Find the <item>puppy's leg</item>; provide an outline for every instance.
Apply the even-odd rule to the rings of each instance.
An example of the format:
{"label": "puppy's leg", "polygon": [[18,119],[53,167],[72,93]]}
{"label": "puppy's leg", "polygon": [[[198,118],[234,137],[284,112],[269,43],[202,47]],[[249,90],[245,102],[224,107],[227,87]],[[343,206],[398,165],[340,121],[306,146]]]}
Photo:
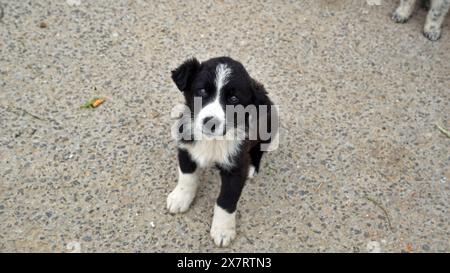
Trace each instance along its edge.
{"label": "puppy's leg", "polygon": [[168,195],[167,202],[167,208],[170,213],[182,213],[187,211],[195,196],[198,185],[197,165],[191,158],[189,154],[186,150],[180,149],[178,150],[179,168],[179,177],[177,185],[173,191]]}
{"label": "puppy's leg", "polygon": [[449,9],[450,5],[450,0],[431,0],[431,7],[428,13],[424,30],[424,36],[430,40],[434,41],[439,39],[441,35],[441,26],[444,19]]}
{"label": "puppy's leg", "polygon": [[221,169],[220,173],[222,182],[220,193],[215,206],[211,229],[211,235],[216,245],[220,247],[227,247],[236,236],[236,209],[238,201],[245,183],[248,170],[248,168],[244,169],[240,167],[232,170],[225,170]]}
{"label": "puppy's leg", "polygon": [[395,22],[400,23],[404,23],[408,20],[412,13],[415,5],[416,0],[401,0],[399,6],[393,14],[392,18]]}
{"label": "puppy's leg", "polygon": [[261,150],[260,144],[258,144],[250,150],[251,164],[249,168],[248,177],[250,179],[256,176],[259,171],[260,163],[262,157],[264,152],[262,151]]}

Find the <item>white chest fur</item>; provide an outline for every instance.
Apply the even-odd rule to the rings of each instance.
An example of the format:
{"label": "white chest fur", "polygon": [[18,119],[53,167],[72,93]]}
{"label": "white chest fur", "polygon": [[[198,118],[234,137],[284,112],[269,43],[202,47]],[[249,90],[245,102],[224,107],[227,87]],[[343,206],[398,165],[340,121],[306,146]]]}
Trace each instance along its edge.
{"label": "white chest fur", "polygon": [[240,149],[240,141],[232,140],[200,140],[202,141],[197,141],[192,144],[181,144],[180,147],[186,149],[190,154],[193,160],[202,167],[217,163],[225,167],[229,167],[233,165],[232,158]]}

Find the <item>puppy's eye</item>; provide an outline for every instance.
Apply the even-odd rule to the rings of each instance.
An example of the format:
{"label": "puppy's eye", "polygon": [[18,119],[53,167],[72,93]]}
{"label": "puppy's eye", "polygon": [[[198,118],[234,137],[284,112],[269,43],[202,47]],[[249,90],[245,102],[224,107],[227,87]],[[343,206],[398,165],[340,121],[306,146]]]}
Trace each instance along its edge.
{"label": "puppy's eye", "polygon": [[228,101],[233,104],[237,104],[239,101],[239,100],[236,96],[232,96],[228,98]]}
{"label": "puppy's eye", "polygon": [[205,89],[203,87],[202,89],[198,89],[197,92],[198,95],[203,97],[207,95],[207,93]]}

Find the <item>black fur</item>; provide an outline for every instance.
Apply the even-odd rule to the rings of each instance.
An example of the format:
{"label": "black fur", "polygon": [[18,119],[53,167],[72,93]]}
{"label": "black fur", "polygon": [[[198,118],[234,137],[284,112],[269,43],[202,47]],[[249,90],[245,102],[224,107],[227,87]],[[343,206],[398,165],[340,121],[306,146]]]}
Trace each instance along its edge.
{"label": "black fur", "polygon": [[180,91],[186,91],[189,87],[189,85],[192,81],[193,76],[195,75],[200,66],[200,64],[197,59],[193,58],[187,60],[181,65],[176,69],[172,71],[172,80],[173,80]]}
{"label": "black fur", "polygon": [[178,157],[180,170],[184,173],[192,173],[196,171],[197,165],[192,159],[188,151],[187,151],[183,149],[178,149]]}
{"label": "black fur", "polygon": [[221,181],[221,186],[219,195],[217,199],[217,205],[230,213],[232,213],[236,211],[237,204],[240,197],[246,181],[248,172],[249,164],[248,153],[244,153],[237,157],[240,162],[238,163],[245,163],[231,169],[227,169],[219,167],[220,171]]}

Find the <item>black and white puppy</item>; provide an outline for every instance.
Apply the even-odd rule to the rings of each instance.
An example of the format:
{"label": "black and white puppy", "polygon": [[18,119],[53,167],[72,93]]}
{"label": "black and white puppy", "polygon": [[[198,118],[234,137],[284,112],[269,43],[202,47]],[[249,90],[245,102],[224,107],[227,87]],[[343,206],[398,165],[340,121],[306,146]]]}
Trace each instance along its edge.
{"label": "black and white puppy", "polygon": [[[426,21],[424,28],[423,33],[425,37],[432,41],[438,40],[441,36],[441,26],[444,20],[445,16],[449,10],[450,6],[450,0],[430,0],[431,2],[430,8],[427,16]],[[413,12],[416,0],[400,0],[400,4],[394,13],[392,17],[395,22],[400,23],[405,23],[409,18]]]}
{"label": "black and white puppy", "polygon": [[[178,148],[179,172],[178,182],[174,190],[167,197],[167,208],[170,213],[182,213],[187,211],[195,196],[198,186],[198,174],[199,168],[214,166],[218,168],[220,172],[221,182],[220,193],[217,199],[210,233],[216,245],[221,246],[228,246],[236,235],[236,207],[246,180],[254,176],[258,172],[263,152],[272,150],[278,143],[278,121],[276,111],[263,86],[249,76],[242,64],[228,57],[218,57],[201,63],[195,58],[186,61],[172,72],[172,78],[179,90],[183,92],[185,99],[185,113],[176,126],[176,132]],[[235,117],[241,113],[230,112],[228,108],[238,109],[239,107],[247,109],[253,107],[261,111],[249,111],[245,112],[242,120]],[[266,129],[266,135],[261,132],[262,126]],[[249,131],[255,132],[255,128],[259,128],[253,136]]]}

